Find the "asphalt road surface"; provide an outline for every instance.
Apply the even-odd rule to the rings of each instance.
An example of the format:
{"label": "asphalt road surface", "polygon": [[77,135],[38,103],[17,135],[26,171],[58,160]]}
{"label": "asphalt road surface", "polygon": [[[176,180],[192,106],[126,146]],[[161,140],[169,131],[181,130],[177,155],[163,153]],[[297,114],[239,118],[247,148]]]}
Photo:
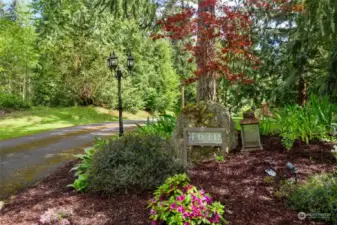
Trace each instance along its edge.
{"label": "asphalt road surface", "polygon": [[[67,128],[63,128],[25,137],[0,141],[0,200],[33,183],[54,170],[59,166],[70,160],[74,159],[74,154],[82,152],[86,147],[92,146],[96,137],[100,137],[107,138],[118,133],[118,122],[94,124]],[[145,123],[141,120],[129,120],[124,122],[124,130],[133,129],[137,123]]]}

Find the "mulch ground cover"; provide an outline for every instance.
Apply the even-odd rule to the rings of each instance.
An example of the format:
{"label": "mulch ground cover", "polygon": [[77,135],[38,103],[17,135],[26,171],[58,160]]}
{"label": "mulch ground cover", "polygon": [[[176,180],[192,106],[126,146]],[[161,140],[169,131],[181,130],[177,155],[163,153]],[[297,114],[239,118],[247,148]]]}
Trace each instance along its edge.
{"label": "mulch ground cover", "polygon": [[[263,137],[264,151],[246,153],[238,152],[230,153],[224,162],[203,162],[188,171],[193,184],[205,189],[216,200],[225,204],[225,218],[233,225],[284,225],[307,224],[325,224],[317,222],[299,220],[296,212],[286,208],[285,203],[274,196],[272,184],[265,182],[265,168],[272,167],[280,173],[285,172],[285,165],[288,161],[294,164],[298,172],[299,182],[303,182],[311,174],[334,171],[335,161],[331,152],[332,144],[319,142],[308,145],[298,142],[290,152],[286,151],[282,146],[279,137]],[[37,224],[40,216],[49,208],[65,206],[71,207],[74,211],[74,215],[70,218],[71,224],[88,225],[132,225],[151,224],[148,218],[149,211],[146,207],[148,199],[153,195],[150,191],[140,194],[127,194],[110,197],[87,193],[81,194],[65,186],[74,180],[73,173],[69,170],[77,163],[73,161],[65,165],[35,185],[10,198],[0,213],[0,225],[14,224],[18,225],[29,224]]]}

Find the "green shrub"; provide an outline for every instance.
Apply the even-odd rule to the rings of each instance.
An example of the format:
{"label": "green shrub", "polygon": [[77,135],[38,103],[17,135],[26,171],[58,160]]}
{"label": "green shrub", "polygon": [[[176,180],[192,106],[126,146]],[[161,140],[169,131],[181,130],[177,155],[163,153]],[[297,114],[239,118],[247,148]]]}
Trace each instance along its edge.
{"label": "green shrub", "polygon": [[291,182],[293,181],[285,180],[281,180],[280,186],[278,188],[274,193],[274,196],[281,200],[281,199],[285,199],[292,195],[297,189],[298,187],[297,183]]}
{"label": "green shrub", "polygon": [[267,117],[263,117],[260,121],[260,133],[263,135],[269,136],[271,135],[275,135],[280,133],[280,130],[277,123],[277,120],[273,118]]}
{"label": "green shrub", "polygon": [[91,191],[111,194],[115,192],[125,190],[145,190],[153,188],[161,184],[167,177],[175,174],[184,171],[183,166],[176,160],[173,149],[169,146],[168,142],[161,137],[154,136],[129,135],[112,142],[105,146],[96,153],[93,159],[92,164],[89,170],[88,183],[88,187]]}
{"label": "green shrub", "polygon": [[316,139],[322,139],[326,137],[326,130],[325,125],[320,124],[317,115],[313,114],[308,108],[295,105],[296,106],[289,106],[284,108],[277,116],[278,124],[280,127],[280,134],[282,138],[282,143],[288,150],[292,147],[295,140],[301,140],[307,143],[311,140]]}
{"label": "green shrub", "polygon": [[337,177],[332,174],[320,174],[312,177],[302,186],[297,189],[291,196],[287,201],[287,205],[293,209],[303,212],[308,213],[312,213],[329,214],[332,216],[328,218],[320,218],[323,220],[331,222],[337,225]]}
{"label": "green shrub", "polygon": [[161,224],[174,225],[199,224],[207,225],[206,224],[218,225],[227,224],[226,220],[223,218],[224,206],[218,202],[213,202],[212,198],[203,190],[199,190],[194,186],[189,183],[190,182],[186,174],[180,174],[169,178],[155,192],[154,198],[149,203],[149,207],[151,210],[150,219],[152,220],[152,224],[161,225]]}
{"label": "green shrub", "polygon": [[332,122],[333,114],[335,110],[335,106],[329,103],[327,97],[321,98],[315,97],[317,96],[312,96],[307,104],[303,108],[297,105],[293,106],[288,106],[284,108],[278,113],[276,113],[277,125],[280,129],[280,134],[282,138],[282,143],[288,150],[292,147],[295,140],[301,140],[307,143],[312,140],[316,139],[323,140],[328,138],[328,134],[332,132],[335,128]]}
{"label": "green shrub", "polygon": [[147,122],[145,126],[142,126],[137,124],[138,128],[139,129],[135,132],[141,135],[158,135],[162,137],[167,138],[171,137],[176,125],[176,117],[169,115],[161,115],[155,123],[153,123]]}
{"label": "green shrub", "polygon": [[13,109],[15,110],[26,109],[30,108],[30,104],[27,102],[22,100],[22,97],[19,96],[6,93],[0,93],[0,110]]}
{"label": "green shrub", "polygon": [[71,169],[71,171],[75,171],[75,177],[78,177],[77,178],[73,183],[73,184],[68,185],[68,187],[72,187],[77,191],[85,191],[88,185],[87,178],[88,178],[88,174],[87,173],[91,165],[93,157],[97,150],[104,146],[107,142],[103,139],[99,138],[100,139],[96,139],[96,143],[95,143],[94,147],[84,149],[84,154],[79,154],[74,156],[80,160],[80,161],[76,166]]}

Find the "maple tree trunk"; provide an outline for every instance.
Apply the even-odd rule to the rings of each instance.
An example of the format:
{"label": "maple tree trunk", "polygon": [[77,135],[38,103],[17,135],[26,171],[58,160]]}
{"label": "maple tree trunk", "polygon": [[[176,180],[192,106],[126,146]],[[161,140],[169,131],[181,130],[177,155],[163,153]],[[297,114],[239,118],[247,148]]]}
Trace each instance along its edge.
{"label": "maple tree trunk", "polygon": [[216,101],[216,81],[214,78],[205,76],[201,76],[199,80],[198,79],[197,94],[197,100],[200,101]]}
{"label": "maple tree trunk", "polygon": [[[212,60],[215,54],[215,44],[214,40],[210,40],[206,38],[202,31],[206,29],[209,29],[205,23],[200,19],[198,25],[198,37],[197,44],[199,47],[199,53],[197,59],[197,64],[198,68],[205,67],[210,60]],[[199,75],[199,78],[197,88],[197,101],[216,101],[216,80],[214,72],[204,72]],[[199,12],[208,12],[214,14],[215,12],[215,5],[202,6],[203,0],[198,0],[198,8]]]}

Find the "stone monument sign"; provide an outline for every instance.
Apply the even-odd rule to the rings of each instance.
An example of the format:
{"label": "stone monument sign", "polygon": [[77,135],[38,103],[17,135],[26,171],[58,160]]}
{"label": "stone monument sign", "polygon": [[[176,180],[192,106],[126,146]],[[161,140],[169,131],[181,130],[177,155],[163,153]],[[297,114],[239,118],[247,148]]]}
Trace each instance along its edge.
{"label": "stone monument sign", "polygon": [[226,142],[225,137],[226,129],[220,128],[207,128],[204,127],[200,128],[185,128],[184,131],[184,142],[185,146],[184,153],[184,164],[186,165],[188,160],[188,156],[187,152],[188,146],[206,146],[213,147],[217,146],[221,147],[226,153]]}
{"label": "stone monument sign", "polygon": [[182,111],[177,120],[177,124],[172,139],[173,144],[177,152],[179,158],[185,163],[196,162],[204,160],[214,156],[215,155],[224,155],[237,146],[238,136],[237,132],[235,128],[235,124],[226,108],[221,104],[213,102],[199,102],[194,105],[187,105]]}

